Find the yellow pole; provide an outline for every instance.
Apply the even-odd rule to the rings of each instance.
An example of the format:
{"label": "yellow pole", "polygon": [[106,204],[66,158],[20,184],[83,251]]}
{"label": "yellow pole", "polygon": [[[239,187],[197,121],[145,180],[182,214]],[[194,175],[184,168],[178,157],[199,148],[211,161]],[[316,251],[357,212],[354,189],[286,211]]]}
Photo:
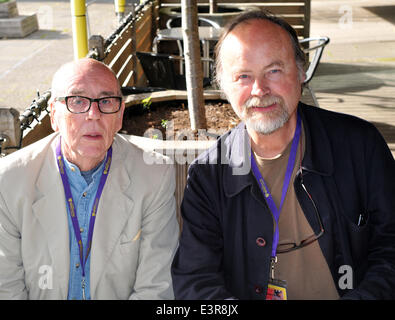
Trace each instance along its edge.
{"label": "yellow pole", "polygon": [[88,53],[87,25],[86,24],[86,11],[85,0],[71,0],[72,27],[73,33],[74,58],[76,60],[85,57]]}
{"label": "yellow pole", "polygon": [[117,15],[119,13],[124,13],[125,11],[125,6],[126,0],[114,0],[115,2],[115,7]]}
{"label": "yellow pole", "polygon": [[125,15],[125,4],[126,0],[114,0],[115,8],[116,15],[118,19],[118,23],[121,24],[123,19],[124,19]]}

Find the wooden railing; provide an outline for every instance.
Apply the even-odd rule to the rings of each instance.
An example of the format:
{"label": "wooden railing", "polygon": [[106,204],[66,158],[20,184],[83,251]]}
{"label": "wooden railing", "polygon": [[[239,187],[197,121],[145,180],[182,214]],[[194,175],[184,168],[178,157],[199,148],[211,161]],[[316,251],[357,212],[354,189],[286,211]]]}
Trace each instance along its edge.
{"label": "wooden railing", "polygon": [[145,5],[142,10],[136,13],[135,17],[125,26],[106,48],[103,62],[107,64],[117,75],[120,82],[121,86],[131,86],[146,85],[146,79],[141,66],[136,57],[135,51],[151,51],[153,39],[159,24],[159,1],[155,0]]}
{"label": "wooden railing", "polygon": [[[161,27],[159,11],[160,7],[169,6],[180,6],[180,0],[155,0],[146,4],[143,9],[136,13],[135,19],[133,19],[120,31],[110,44],[106,46],[103,62],[110,66],[116,73],[122,86],[141,86],[146,85],[146,80],[140,64],[135,54],[136,51],[152,51],[152,43],[156,33],[157,29]],[[285,18],[295,29],[301,38],[309,37],[310,31],[310,0],[255,1],[249,0],[242,2],[235,0],[219,1],[218,6],[225,5],[230,5],[243,8],[251,6],[254,7],[262,7],[272,12]],[[208,4],[208,0],[198,0],[198,5]]]}
{"label": "wooden railing", "polygon": [[[264,8],[277,15],[281,16],[293,26],[301,38],[306,38],[310,36],[310,22],[311,0],[268,0],[262,1],[246,0],[244,1],[236,0],[217,1],[218,6],[234,5],[242,7],[250,6]],[[161,6],[175,6],[180,4],[180,0],[161,0]],[[210,0],[197,0],[198,4],[208,4]]]}

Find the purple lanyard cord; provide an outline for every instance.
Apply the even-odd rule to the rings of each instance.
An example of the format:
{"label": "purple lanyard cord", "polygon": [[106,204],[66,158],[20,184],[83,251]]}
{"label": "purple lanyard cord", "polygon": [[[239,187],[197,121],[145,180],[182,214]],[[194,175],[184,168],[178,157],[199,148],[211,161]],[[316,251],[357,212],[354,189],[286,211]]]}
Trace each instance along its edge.
{"label": "purple lanyard cord", "polygon": [[275,203],[272,196],[261,174],[254,158],[252,151],[251,152],[251,167],[254,175],[270,209],[276,222],[276,226],[274,236],[272,248],[272,257],[276,257],[276,251],[279,239],[279,232],[278,227],[279,217],[291,178],[295,162],[299,140],[301,132],[301,119],[299,113],[297,115],[297,123],[292,143],[289,157],[287,167],[285,174],[283,183],[281,201],[278,209]]}
{"label": "purple lanyard cord", "polygon": [[79,251],[80,261],[82,269],[82,273],[83,279],[85,276],[85,265],[89,255],[91,248],[92,241],[93,235],[93,230],[99,202],[110,169],[112,158],[112,146],[108,149],[106,158],[105,163],[95,198],[94,204],[92,208],[90,221],[89,226],[87,244],[87,249],[86,254],[84,260],[83,253],[83,247],[77,215],[75,206],[70,187],[69,181],[66,172],[64,168],[64,160],[61,151],[61,144],[60,139],[56,147],[56,152],[57,162],[64,188],[66,199],[70,214],[77,243],[79,247]]}

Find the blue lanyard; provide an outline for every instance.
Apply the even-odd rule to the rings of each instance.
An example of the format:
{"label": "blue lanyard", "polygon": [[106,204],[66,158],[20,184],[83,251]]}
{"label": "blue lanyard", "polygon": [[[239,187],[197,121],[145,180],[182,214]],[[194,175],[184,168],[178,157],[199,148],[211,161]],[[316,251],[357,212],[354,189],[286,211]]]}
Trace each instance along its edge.
{"label": "blue lanyard", "polygon": [[112,146],[108,150],[104,166],[93,206],[92,208],[88,231],[87,248],[86,254],[84,260],[83,253],[83,247],[77,215],[75,204],[73,199],[67,174],[64,167],[65,163],[61,151],[61,144],[60,139],[56,147],[56,152],[57,162],[63,185],[67,204],[70,214],[75,235],[79,250],[80,261],[82,270],[82,281],[83,297],[85,300],[85,267],[91,248],[93,236],[93,232],[99,201],[110,169],[112,158]]}
{"label": "blue lanyard", "polygon": [[278,225],[280,213],[283,205],[292,174],[295,163],[296,155],[301,132],[301,119],[299,113],[297,115],[297,123],[292,143],[286,171],[283,183],[281,201],[278,209],[269,190],[260,172],[255,160],[252,151],[251,154],[251,167],[254,175],[258,182],[260,188],[263,194],[276,222],[276,226],[274,234],[272,249],[272,257],[276,257],[276,251],[279,239],[279,234]]}

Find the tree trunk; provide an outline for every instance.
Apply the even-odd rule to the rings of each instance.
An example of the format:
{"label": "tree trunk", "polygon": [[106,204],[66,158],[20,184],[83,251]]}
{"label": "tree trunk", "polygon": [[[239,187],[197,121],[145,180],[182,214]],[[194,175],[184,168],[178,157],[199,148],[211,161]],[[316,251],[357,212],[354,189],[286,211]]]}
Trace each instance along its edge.
{"label": "tree trunk", "polygon": [[218,9],[217,6],[217,0],[209,0],[209,13],[211,14],[216,13]]}
{"label": "tree trunk", "polygon": [[200,51],[200,44],[198,30],[197,0],[181,0],[182,12],[182,23],[185,61],[186,75],[186,81],[188,97],[188,105],[191,127],[192,130],[207,129],[205,114],[203,90],[203,75]]}

